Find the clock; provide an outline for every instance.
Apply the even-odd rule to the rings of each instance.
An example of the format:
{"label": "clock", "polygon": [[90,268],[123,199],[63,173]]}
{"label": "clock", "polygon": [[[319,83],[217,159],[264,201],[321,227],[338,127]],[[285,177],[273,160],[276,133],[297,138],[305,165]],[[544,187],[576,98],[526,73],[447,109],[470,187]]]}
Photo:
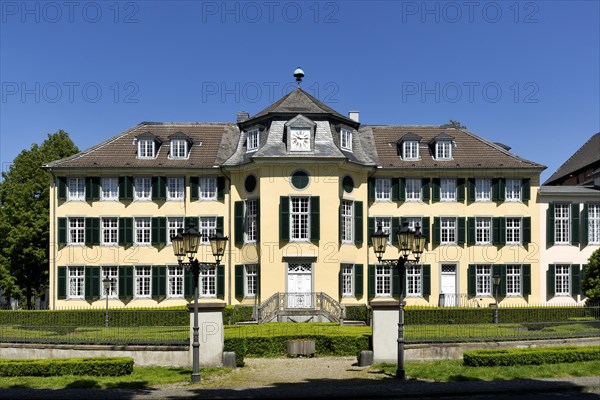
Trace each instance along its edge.
{"label": "clock", "polygon": [[311,151],[311,145],[310,130],[302,129],[303,130],[297,129],[293,129],[291,132],[291,151]]}

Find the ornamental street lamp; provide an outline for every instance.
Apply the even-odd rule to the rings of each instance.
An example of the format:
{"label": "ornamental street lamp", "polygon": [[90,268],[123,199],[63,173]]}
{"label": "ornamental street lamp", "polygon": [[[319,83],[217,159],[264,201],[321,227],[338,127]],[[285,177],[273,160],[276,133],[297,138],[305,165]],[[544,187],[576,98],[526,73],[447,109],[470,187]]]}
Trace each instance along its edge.
{"label": "ornamental street lamp", "polygon": [[105,319],[105,327],[108,328],[109,326],[108,302],[110,289],[114,281],[114,278],[109,278],[108,275],[108,270],[107,273],[104,279],[102,280],[103,286],[105,293],[106,304]]}
{"label": "ornamental street lamp", "polygon": [[494,286],[494,296],[495,300],[494,317],[494,323],[498,325],[498,306],[499,308],[498,291],[499,287],[501,278],[500,274],[498,270],[494,271],[494,272],[492,277]]}
{"label": "ornamental street lamp", "polygon": [[[423,252],[426,238],[421,234],[419,225],[417,224],[414,231],[408,227],[408,222],[404,222],[402,227],[397,233],[400,255],[398,259],[382,260],[383,254],[385,253],[389,235],[382,230],[381,224],[379,224],[376,232],[372,234],[372,242],[374,250],[379,262],[383,263],[393,268],[398,268],[399,285],[400,291],[399,306],[397,363],[396,379],[405,380],[404,358],[404,289],[402,283],[402,279],[408,266],[416,265],[418,262]],[[414,256],[414,260],[408,259],[411,252]]]}
{"label": "ornamental street lamp", "polygon": [[[191,382],[195,383],[200,382],[199,363],[199,346],[198,302],[199,292],[198,284],[200,272],[212,267],[218,267],[223,257],[228,238],[223,236],[218,229],[215,234],[208,238],[216,263],[200,262],[196,259],[196,256],[202,235],[196,230],[194,224],[190,224],[188,229],[184,232],[183,228],[178,229],[178,233],[171,238],[174,253],[180,266],[182,266],[193,274],[194,300],[194,314],[193,331],[192,354],[193,358],[192,363],[192,369]],[[189,262],[184,262],[186,255],[188,258]]]}

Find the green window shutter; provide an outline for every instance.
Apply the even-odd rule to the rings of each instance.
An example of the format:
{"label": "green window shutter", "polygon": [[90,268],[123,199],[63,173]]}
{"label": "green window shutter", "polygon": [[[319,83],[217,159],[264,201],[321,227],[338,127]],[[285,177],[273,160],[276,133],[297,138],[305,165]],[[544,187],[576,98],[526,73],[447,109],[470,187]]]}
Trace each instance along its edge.
{"label": "green window shutter", "polygon": [[363,201],[355,201],[354,204],[354,244],[362,244],[363,242]]}
{"label": "green window shutter", "polygon": [[580,239],[579,230],[580,226],[579,203],[572,203],[571,206],[571,244],[579,244],[579,237]]}
{"label": "green window shutter", "polygon": [[343,223],[342,210],[342,206],[340,203],[340,205],[338,208],[338,234],[339,232],[338,238],[341,244],[342,240]]}
{"label": "green window shutter", "polygon": [[492,201],[499,201],[500,199],[500,187],[499,178],[492,178]]}
{"label": "green window shutter", "polygon": [[504,245],[506,241],[505,236],[506,238],[506,219],[503,217],[494,217],[492,219],[493,235],[492,239],[494,245]]}
{"label": "green window shutter", "polygon": [[[500,277],[500,281],[499,285],[498,292],[500,296],[506,296],[506,266],[502,264],[494,264],[492,267],[492,273],[494,274],[498,273]],[[492,281],[492,295],[495,295],[496,291],[495,293],[496,288],[493,284],[493,279]]]}
{"label": "green window shutter", "polygon": [[475,201],[475,178],[468,178],[467,183],[467,199],[470,203]]}
{"label": "green window shutter", "polygon": [[100,177],[85,177],[85,197],[87,201],[99,200],[100,196]]}
{"label": "green window shutter", "polygon": [[122,200],[132,200],[133,198],[133,177],[123,176],[119,178],[119,199]]}
{"label": "green window shutter", "polygon": [[391,277],[392,282],[391,283],[392,296],[395,297],[399,297],[401,293],[401,291],[403,291],[402,283],[403,283],[399,274],[399,268],[397,268],[391,267],[392,272]]}
{"label": "green window shutter", "polygon": [[67,218],[66,218],[60,217],[62,218],[58,218],[58,244],[61,245],[66,245],[67,243]]}
{"label": "green window shutter", "polygon": [[92,301],[98,299],[100,294],[100,268],[96,266],[87,266],[84,268],[85,280],[85,300]]}
{"label": "green window shutter", "polygon": [[225,190],[225,177],[217,177],[217,200],[221,201],[224,200]]}
{"label": "green window shutter", "polygon": [[359,298],[363,296],[363,264],[355,264],[354,267],[354,294],[355,298]]}
{"label": "green window shutter", "polygon": [[399,178],[392,178],[391,181],[392,201],[399,201],[400,199],[400,189]]}
{"label": "green window shutter", "polygon": [[221,232],[219,233],[224,234],[224,217],[222,216],[217,216],[216,219],[216,231]]}
{"label": "green window shutter", "polygon": [[58,192],[57,196],[59,201],[65,201],[67,198],[67,177],[61,176],[57,178],[57,188]]}
{"label": "green window shutter", "polygon": [[586,202],[583,207],[581,226],[582,224],[582,231],[581,244],[585,246],[587,246],[589,241],[589,214],[588,205]]}
{"label": "green window shutter", "polygon": [[184,296],[185,298],[189,298],[194,296],[194,287],[193,276],[192,272],[185,269],[184,272]]}
{"label": "green window shutter", "polygon": [[285,241],[289,241],[290,233],[290,218],[289,207],[290,201],[289,197],[285,196],[280,196],[280,202],[279,209],[280,213],[279,228],[280,240]]}
{"label": "green window shutter", "polygon": [[498,188],[497,191],[497,200],[500,201],[505,201],[506,187],[506,179],[504,178],[498,178],[497,181]]}
{"label": "green window shutter", "polygon": [[531,243],[531,217],[523,217],[522,220],[523,227],[522,228],[523,236],[522,240],[522,244],[526,245],[530,243]]}
{"label": "green window shutter", "polygon": [[166,295],[166,280],[167,282],[166,273],[166,266],[152,266],[152,298],[158,301],[162,300]]}
{"label": "green window shutter", "polygon": [[338,296],[341,300],[343,297],[343,270],[344,264],[340,264],[339,266],[338,277]]}
{"label": "green window shutter", "polygon": [[422,270],[422,276],[421,274],[422,280],[422,286],[421,284],[422,290],[422,294],[425,298],[425,296],[430,296],[431,294],[431,268],[430,264],[424,264],[421,266]]}
{"label": "green window shutter", "polygon": [[529,201],[531,197],[531,179],[529,178],[525,178],[523,179],[522,180],[521,193],[521,197],[522,201]]}
{"label": "green window shutter", "polygon": [[572,286],[571,285],[572,290],[571,295],[577,295],[581,294],[581,282],[580,265],[578,264],[572,264],[570,270],[570,271]]}
{"label": "green window shutter", "polygon": [[523,296],[532,294],[531,293],[531,264],[523,264],[522,267],[522,275],[523,279],[522,294]]}
{"label": "green window shutter", "polygon": [[376,227],[375,226],[375,218],[373,217],[368,217],[368,236],[367,240],[370,246],[371,244],[372,246],[372,236],[375,231]]}
{"label": "green window shutter", "polygon": [[392,222],[391,231],[390,233],[392,237],[392,242],[391,240],[392,245],[398,245],[398,237],[397,233],[400,227],[400,218],[396,218],[393,217],[391,218]]}
{"label": "green window shutter", "polygon": [[320,200],[319,196],[312,196],[310,199],[310,241],[316,241],[320,240]]}
{"label": "green window shutter", "polygon": [[368,201],[374,201],[375,199],[375,179],[373,178],[368,178]]}
{"label": "green window shutter", "polygon": [[469,264],[467,274],[467,283],[468,289],[467,287],[468,296],[473,297],[476,295],[476,266],[473,264]]}
{"label": "green window shutter", "polygon": [[239,299],[243,298],[244,296],[244,265],[235,265],[235,297]]}
{"label": "green window shutter", "polygon": [[85,218],[85,244],[88,246],[99,245],[100,241],[100,218]]}
{"label": "green window shutter", "polygon": [[184,222],[184,231],[188,229],[191,224],[193,224],[196,229],[199,227],[199,217],[185,217]]}
{"label": "green window shutter", "polygon": [[166,178],[161,176],[153,176],[152,179],[152,199],[155,200],[165,200],[166,198]]}
{"label": "green window shutter", "polygon": [[190,200],[193,201],[199,200],[199,177],[197,176],[191,176],[190,179]]}
{"label": "green window shutter", "polygon": [[422,217],[421,220],[421,230],[422,234],[425,238],[425,243],[426,245],[431,242],[430,235],[430,217]]}
{"label": "green window shutter", "polygon": [[440,244],[441,226],[441,221],[440,217],[434,217],[433,232],[433,244],[438,245]]}
{"label": "green window shutter", "polygon": [[585,296],[585,292],[583,287],[584,285],[586,275],[587,267],[588,269],[588,264],[583,264],[581,269],[580,278],[582,287],[581,294]]}
{"label": "green window shutter", "polygon": [[465,198],[465,179],[463,178],[458,178],[457,181],[457,202],[464,202]]}
{"label": "green window shutter", "polygon": [[152,245],[159,245],[166,244],[167,240],[166,239],[167,230],[166,223],[166,217],[153,217],[151,220],[151,239]]}
{"label": "green window shutter", "polygon": [[405,201],[406,187],[406,179],[404,178],[398,178],[398,200],[401,201]]}
{"label": "green window shutter", "polygon": [[128,299],[133,297],[133,266],[120,266],[118,274],[119,284],[119,298]]}
{"label": "green window shutter", "polygon": [[235,201],[234,204],[234,239],[236,245],[243,245],[244,241],[244,201]]}
{"label": "green window shutter", "polygon": [[129,218],[121,217],[118,222],[119,228],[119,235],[118,239],[119,245],[123,245],[125,246],[133,244],[133,218]]}
{"label": "green window shutter", "polygon": [[440,185],[441,187],[441,182],[440,178],[433,178],[432,181],[432,201],[435,202],[439,202],[441,198],[441,190]]}
{"label": "green window shutter", "polygon": [[555,296],[555,264],[549,264],[547,272],[546,286],[548,299]]}
{"label": "green window shutter", "polygon": [[466,218],[462,217],[463,218],[459,217],[457,219],[457,227],[458,225],[457,234],[457,244],[460,245],[464,245],[466,238],[466,226],[465,228],[466,222]]}
{"label": "green window shutter", "polygon": [[421,195],[423,201],[425,202],[429,202],[430,198],[430,182],[431,182],[430,178],[422,178]]}
{"label": "green window shutter", "polygon": [[221,299],[224,299],[225,293],[225,287],[224,270],[224,266],[221,265],[216,267],[217,271],[217,297]]}
{"label": "green window shutter", "polygon": [[66,299],[67,287],[67,267],[63,266],[58,266],[57,269],[57,296],[59,300],[64,299]]}
{"label": "green window shutter", "polygon": [[374,298],[376,293],[375,290],[375,265],[369,263],[368,268],[368,298]]}
{"label": "green window shutter", "polygon": [[468,217],[467,220],[467,244],[470,245],[474,245],[475,243],[475,225],[476,221],[475,217]]}
{"label": "green window shutter", "polygon": [[555,239],[555,207],[554,203],[549,203],[548,208],[546,212],[546,236],[547,246],[554,245]]}

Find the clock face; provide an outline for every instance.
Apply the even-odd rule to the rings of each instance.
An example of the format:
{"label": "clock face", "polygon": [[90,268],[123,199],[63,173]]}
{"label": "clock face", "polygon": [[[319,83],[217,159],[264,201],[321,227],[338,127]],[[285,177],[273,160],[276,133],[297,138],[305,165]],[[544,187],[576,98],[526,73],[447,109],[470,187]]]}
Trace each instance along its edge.
{"label": "clock face", "polygon": [[310,130],[292,130],[291,135],[291,151],[310,151]]}

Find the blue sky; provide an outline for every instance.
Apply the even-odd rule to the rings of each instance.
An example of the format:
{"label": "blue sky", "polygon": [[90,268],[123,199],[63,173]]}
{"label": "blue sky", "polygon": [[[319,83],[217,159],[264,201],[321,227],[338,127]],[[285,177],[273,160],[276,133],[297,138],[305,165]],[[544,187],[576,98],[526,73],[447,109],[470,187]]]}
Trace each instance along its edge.
{"label": "blue sky", "polygon": [[509,144],[517,155],[549,166],[542,177],[543,181],[592,135],[600,130],[600,6],[598,1],[455,1],[257,1],[235,2],[207,1],[122,1],[27,2],[1,0],[0,5],[0,159],[4,171],[21,149],[43,141],[47,134],[63,128],[82,150],[143,121],[234,121],[237,110],[256,113],[295,87],[292,72],[300,65],[306,74],[302,87],[343,114],[359,109],[362,124],[437,125],[455,118],[484,138]]}

